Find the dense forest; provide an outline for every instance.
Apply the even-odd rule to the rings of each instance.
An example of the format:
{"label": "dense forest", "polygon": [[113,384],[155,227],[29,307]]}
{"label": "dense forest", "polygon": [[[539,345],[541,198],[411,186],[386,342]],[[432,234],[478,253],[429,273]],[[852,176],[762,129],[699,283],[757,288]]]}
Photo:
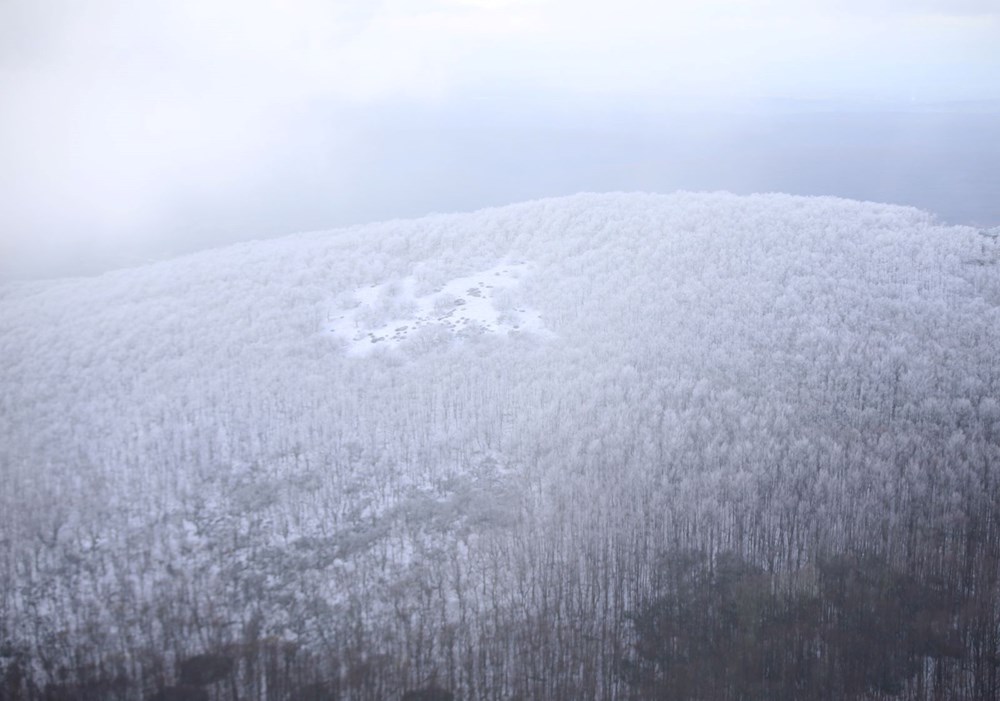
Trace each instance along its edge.
{"label": "dense forest", "polygon": [[587,195],[249,243],[92,278],[6,284],[0,296],[0,701],[188,701],[757,699],[1000,699],[1000,242],[997,231],[943,225],[916,209],[828,198],[677,193]]}

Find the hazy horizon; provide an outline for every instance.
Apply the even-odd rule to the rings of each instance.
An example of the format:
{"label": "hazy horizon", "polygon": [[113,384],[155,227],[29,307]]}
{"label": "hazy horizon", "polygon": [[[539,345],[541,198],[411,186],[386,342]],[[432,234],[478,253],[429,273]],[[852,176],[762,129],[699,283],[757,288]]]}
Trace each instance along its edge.
{"label": "hazy horizon", "polygon": [[13,0],[0,7],[0,89],[6,101],[0,117],[0,280],[87,274],[237,241],[589,191],[717,190],[830,195],[918,206],[953,224],[1000,224],[1000,133],[1000,9],[983,0],[917,2],[829,0],[804,7],[789,0],[713,0],[693,6],[628,0],[613,10],[590,0],[441,0],[317,3],[153,2],[137,7],[101,0],[84,7]]}

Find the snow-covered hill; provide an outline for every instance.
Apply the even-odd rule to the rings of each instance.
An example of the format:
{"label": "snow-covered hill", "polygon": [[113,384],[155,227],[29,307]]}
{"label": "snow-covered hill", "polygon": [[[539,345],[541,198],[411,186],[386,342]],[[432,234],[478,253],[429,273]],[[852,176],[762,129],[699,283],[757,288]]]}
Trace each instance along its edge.
{"label": "snow-covered hill", "polygon": [[[889,535],[916,512],[936,524],[959,524],[995,489],[1000,475],[1000,243],[986,231],[942,225],[915,209],[826,198],[677,193],[585,195],[245,244],[95,277],[0,288],[0,642],[20,651],[39,684],[56,682],[59,666],[95,664],[144,680],[128,694],[169,681],[173,659],[257,636],[336,658],[343,692],[376,699],[394,685],[445,679],[469,697],[546,697],[531,656],[480,647],[509,626],[530,627],[552,613],[548,591],[559,580],[573,590],[563,615],[601,604],[605,617],[572,628],[584,640],[604,638],[648,592],[657,554],[667,545],[734,549],[776,571],[797,571],[822,544],[866,542],[895,553]],[[595,699],[623,689],[611,651],[595,647],[582,651],[594,665]],[[359,659],[379,670],[388,687],[348,685]],[[168,663],[147,664],[136,650],[163,652]]]}

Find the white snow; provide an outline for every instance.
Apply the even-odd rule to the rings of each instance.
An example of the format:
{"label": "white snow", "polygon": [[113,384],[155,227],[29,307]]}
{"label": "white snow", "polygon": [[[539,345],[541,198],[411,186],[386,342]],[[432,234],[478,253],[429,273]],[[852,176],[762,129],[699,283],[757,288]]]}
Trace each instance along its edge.
{"label": "white snow", "polygon": [[398,280],[355,289],[350,305],[335,308],[329,315],[325,333],[343,339],[347,355],[364,356],[380,348],[397,348],[405,344],[419,348],[446,346],[465,337],[484,334],[503,335],[523,333],[547,335],[541,313],[519,301],[518,288],[522,278],[535,272],[535,264],[523,261],[501,261],[492,268],[453,279],[424,296],[417,293],[425,281],[414,275]]}

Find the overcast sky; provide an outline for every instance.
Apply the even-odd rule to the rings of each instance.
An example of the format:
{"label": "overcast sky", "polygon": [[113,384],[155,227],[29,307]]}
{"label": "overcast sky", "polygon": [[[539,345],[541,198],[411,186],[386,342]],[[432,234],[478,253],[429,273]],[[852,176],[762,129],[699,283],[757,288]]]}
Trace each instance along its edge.
{"label": "overcast sky", "polygon": [[[589,0],[132,0],[0,0],[0,254],[5,272],[45,268],[39,261],[152,250],[175,232],[199,230],[196,208],[177,203],[199,201],[206,244],[214,241],[210,228],[242,225],[236,214],[211,211],[213,200],[232,208],[234,192],[261,199],[280,169],[282,211],[295,210],[295,169],[300,166],[302,190],[337,192],[368,155],[352,139],[368,118],[405,124],[410,114],[471,115],[479,102],[525,114],[555,113],[571,119],[569,106],[626,105],[638,111],[740,98],[785,98],[922,102],[1000,99],[1000,4],[995,0],[617,0],[613,2]],[[267,226],[247,235],[280,232],[283,222],[277,213]],[[288,228],[325,222],[318,218],[286,221]],[[377,207],[363,213],[378,218]]]}

